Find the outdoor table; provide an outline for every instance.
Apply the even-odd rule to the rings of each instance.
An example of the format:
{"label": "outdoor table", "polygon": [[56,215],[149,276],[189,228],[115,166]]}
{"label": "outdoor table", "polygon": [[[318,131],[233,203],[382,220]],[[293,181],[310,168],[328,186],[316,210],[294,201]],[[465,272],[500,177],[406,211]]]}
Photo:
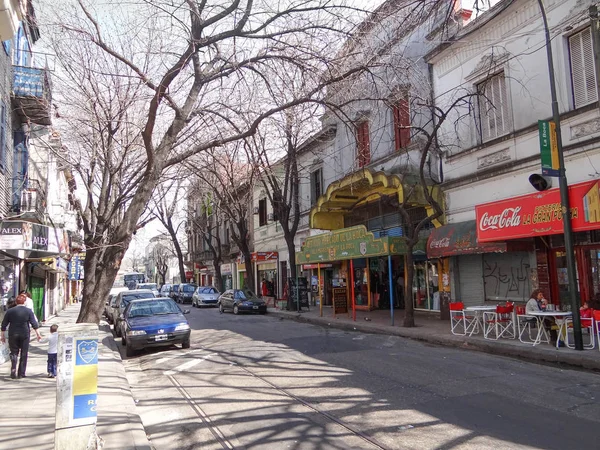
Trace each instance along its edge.
{"label": "outdoor table", "polygon": [[474,324],[470,327],[471,329],[469,336],[471,336],[475,333],[479,333],[480,327],[483,331],[483,312],[489,312],[496,311],[496,306],[486,306],[480,305],[482,306],[470,306],[465,308],[465,311],[469,311],[474,313]]}
{"label": "outdoor table", "polygon": [[558,320],[556,322],[560,321],[557,340],[556,343],[556,347],[559,348],[559,342],[564,330],[564,332],[566,337],[566,318],[572,315],[572,312],[568,311],[526,311],[527,315],[535,316],[537,321],[538,331],[535,341],[533,342],[533,346],[539,345],[542,341],[542,334],[547,334],[544,327],[543,319],[546,317],[553,317]]}

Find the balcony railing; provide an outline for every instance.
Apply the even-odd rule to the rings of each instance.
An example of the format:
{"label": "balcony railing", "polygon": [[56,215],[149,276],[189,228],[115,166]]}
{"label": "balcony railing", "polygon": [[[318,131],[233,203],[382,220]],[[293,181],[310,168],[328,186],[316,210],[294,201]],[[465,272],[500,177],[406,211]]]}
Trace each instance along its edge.
{"label": "balcony railing", "polygon": [[29,121],[41,125],[51,125],[51,120],[50,108],[52,96],[51,83],[50,77],[47,70],[38,68],[19,66],[13,66],[14,79],[13,82],[13,95],[18,111],[24,122]]}
{"label": "balcony railing", "polygon": [[27,187],[21,189],[18,203],[13,203],[12,212],[22,214],[27,213],[31,213],[38,216],[43,216],[46,210],[46,194],[38,180],[32,179],[27,180]]}

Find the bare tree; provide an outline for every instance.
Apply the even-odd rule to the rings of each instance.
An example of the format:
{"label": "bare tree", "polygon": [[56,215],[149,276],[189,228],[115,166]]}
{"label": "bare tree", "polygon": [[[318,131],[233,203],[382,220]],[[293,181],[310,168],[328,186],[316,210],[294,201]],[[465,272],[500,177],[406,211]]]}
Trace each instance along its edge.
{"label": "bare tree", "polygon": [[176,226],[173,219],[176,218],[177,208],[183,192],[182,180],[171,180],[167,182],[159,184],[155,191],[154,197],[150,203],[150,214],[160,222],[166,230],[170,237],[173,245],[174,251],[178,261],[178,266],[181,280],[186,280],[184,262],[184,257],[178,233],[182,220]]}
{"label": "bare tree", "polygon": [[[82,307],[78,321],[98,322],[105,301],[135,230],[144,225],[140,219],[164,171],[200,152],[252,136],[263,120],[290,107],[319,98],[327,86],[364,69],[364,65],[331,71],[329,57],[340,39],[347,36],[360,12],[329,0],[291,0],[275,10],[268,1],[234,0],[225,3],[219,0],[198,2],[194,0],[96,3],[90,0],[73,0],[51,5],[45,10],[49,16],[40,18],[51,48],[57,56],[56,102],[64,121],[62,125],[71,151],[67,159],[83,182],[84,198],[73,201],[83,223],[86,257]],[[282,103],[273,102],[265,93],[269,91],[271,77],[282,69],[303,76],[306,83],[302,92]]]}
{"label": "bare tree", "polygon": [[160,243],[158,243],[153,250],[153,257],[156,267],[157,275],[159,279],[155,281],[161,286],[165,284],[169,266],[169,262],[174,255],[173,251],[168,247]]}
{"label": "bare tree", "polygon": [[[228,222],[231,238],[238,248],[243,258],[247,276],[246,285],[249,289],[254,290],[254,280],[251,256],[251,235],[250,222],[251,216],[249,212],[252,200],[255,170],[245,157],[247,153],[247,142],[241,141],[221,148],[211,149],[205,152],[201,158],[196,158],[187,165],[188,169],[193,173],[196,180],[194,197],[204,198],[210,192],[211,203],[218,205],[218,220]],[[210,226],[208,235],[213,233]],[[202,234],[202,226],[198,227]]]}

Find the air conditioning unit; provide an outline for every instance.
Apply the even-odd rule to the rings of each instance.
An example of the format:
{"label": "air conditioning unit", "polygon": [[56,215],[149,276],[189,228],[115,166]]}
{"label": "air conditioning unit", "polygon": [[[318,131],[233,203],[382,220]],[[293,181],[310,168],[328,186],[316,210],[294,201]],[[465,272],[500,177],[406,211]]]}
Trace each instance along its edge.
{"label": "air conditioning unit", "polygon": [[253,212],[254,216],[255,215],[259,214],[259,207],[254,207]]}
{"label": "air conditioning unit", "polygon": [[269,213],[267,217],[268,222],[269,221],[273,221],[274,219],[274,215],[273,213]]}

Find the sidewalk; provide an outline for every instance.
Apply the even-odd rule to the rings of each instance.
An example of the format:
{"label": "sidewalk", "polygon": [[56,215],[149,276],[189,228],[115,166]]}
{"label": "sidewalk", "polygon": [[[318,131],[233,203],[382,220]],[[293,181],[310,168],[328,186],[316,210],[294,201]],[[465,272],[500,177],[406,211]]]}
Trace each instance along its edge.
{"label": "sidewalk", "polygon": [[[47,340],[42,338],[42,342],[31,342],[26,379],[12,380],[9,375],[10,365],[6,363],[0,365],[0,449],[21,449],[52,450],[54,446],[56,380],[46,378]],[[135,405],[117,346],[108,325],[101,325],[99,331],[99,343],[98,416],[97,433],[104,441],[104,450],[136,449],[151,450],[139,416],[135,413]],[[68,307],[57,316],[50,319],[39,328],[43,337],[50,335],[49,328],[52,324],[63,324],[75,322],[79,312],[79,305],[75,304]]]}
{"label": "sidewalk", "polygon": [[402,324],[404,316],[404,310],[395,310],[394,315],[394,324],[392,327],[389,310],[356,311],[356,321],[352,320],[351,313],[334,315],[331,307],[323,307],[323,317],[320,317],[318,307],[311,306],[310,310],[305,309],[299,312],[268,308],[269,314],[287,319],[300,321],[349,330],[354,330],[368,333],[393,335],[445,346],[474,350],[541,363],[550,363],[600,371],[600,352],[598,348],[591,350],[578,351],[567,348],[558,349],[547,344],[542,344],[534,347],[529,344],[522,343],[517,339],[501,339],[497,341],[483,339],[482,335],[466,336],[458,336],[451,334],[449,321],[443,321],[428,314],[417,311],[415,315],[415,322],[417,326],[413,328],[404,328]]}

